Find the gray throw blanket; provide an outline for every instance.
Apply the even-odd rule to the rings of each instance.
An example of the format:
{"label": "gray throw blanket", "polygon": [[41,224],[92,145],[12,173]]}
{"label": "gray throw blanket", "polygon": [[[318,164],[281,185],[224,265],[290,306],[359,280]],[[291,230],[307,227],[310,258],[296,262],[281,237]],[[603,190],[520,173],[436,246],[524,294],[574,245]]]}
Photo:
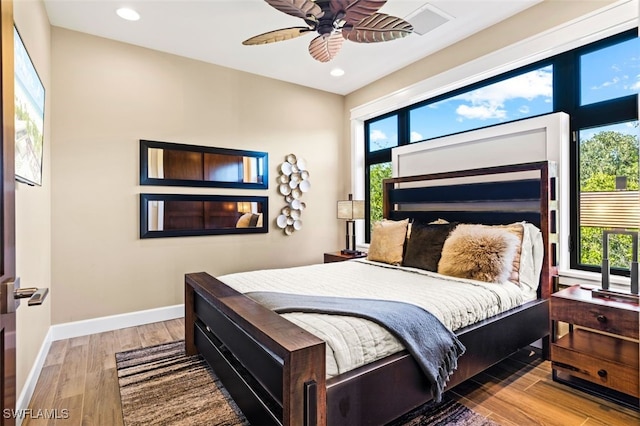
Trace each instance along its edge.
{"label": "gray throw blanket", "polygon": [[261,291],[245,293],[249,297],[273,311],[280,313],[302,312],[343,315],[363,318],[375,322],[384,327],[400,340],[418,363],[432,385],[431,391],[436,402],[440,402],[447,381],[457,367],[457,358],[465,352],[465,348],[453,333],[442,324],[440,320],[427,311],[418,306],[402,302],[370,299],[299,295],[283,293]]}

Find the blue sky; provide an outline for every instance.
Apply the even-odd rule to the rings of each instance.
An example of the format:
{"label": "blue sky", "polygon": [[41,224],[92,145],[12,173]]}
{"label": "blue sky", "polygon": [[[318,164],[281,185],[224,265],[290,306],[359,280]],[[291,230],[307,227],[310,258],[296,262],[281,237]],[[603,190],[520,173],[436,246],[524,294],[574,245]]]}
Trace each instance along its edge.
{"label": "blue sky", "polygon": [[[469,92],[413,110],[410,114],[411,134],[410,138],[412,142],[551,112],[553,107],[552,102],[552,67],[548,66]],[[583,56],[580,62],[582,72],[581,97],[582,105],[640,92],[640,39],[636,38]],[[397,124],[394,116],[371,124],[370,138],[372,151],[397,145]],[[637,129],[625,124],[616,126],[615,130],[637,134]]]}
{"label": "blue sky", "polygon": [[580,131],[580,140],[583,141],[590,139],[597,133],[604,131],[613,131],[625,134],[633,134],[637,136],[639,129],[637,126],[637,121],[635,122],[628,122],[594,128],[584,129]]}
{"label": "blue sky", "polygon": [[623,96],[640,91],[640,42],[637,38],[592,53],[583,55],[580,62],[582,79],[581,90],[581,101],[583,105]]}

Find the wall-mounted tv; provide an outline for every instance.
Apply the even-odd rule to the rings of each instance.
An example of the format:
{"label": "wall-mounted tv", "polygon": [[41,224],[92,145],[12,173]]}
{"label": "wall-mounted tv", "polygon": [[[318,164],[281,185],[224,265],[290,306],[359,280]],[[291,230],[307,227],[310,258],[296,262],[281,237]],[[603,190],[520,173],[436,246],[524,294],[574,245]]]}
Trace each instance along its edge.
{"label": "wall-mounted tv", "polygon": [[33,185],[42,186],[43,137],[44,123],[45,90],[19,34],[14,26],[14,54],[15,76],[15,177],[17,181]]}

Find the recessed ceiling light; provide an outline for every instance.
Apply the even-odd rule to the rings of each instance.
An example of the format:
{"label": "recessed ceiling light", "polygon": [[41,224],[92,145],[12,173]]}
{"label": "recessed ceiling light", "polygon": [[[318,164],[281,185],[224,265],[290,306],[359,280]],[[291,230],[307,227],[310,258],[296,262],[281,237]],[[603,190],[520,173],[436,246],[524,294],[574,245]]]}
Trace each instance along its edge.
{"label": "recessed ceiling light", "polygon": [[120,8],[116,10],[116,12],[120,17],[126,20],[132,21],[136,21],[140,19],[140,17],[139,13],[132,9],[128,8]]}
{"label": "recessed ceiling light", "polygon": [[342,69],[338,68],[335,68],[330,71],[330,75],[337,77],[343,76],[345,73],[346,72]]}

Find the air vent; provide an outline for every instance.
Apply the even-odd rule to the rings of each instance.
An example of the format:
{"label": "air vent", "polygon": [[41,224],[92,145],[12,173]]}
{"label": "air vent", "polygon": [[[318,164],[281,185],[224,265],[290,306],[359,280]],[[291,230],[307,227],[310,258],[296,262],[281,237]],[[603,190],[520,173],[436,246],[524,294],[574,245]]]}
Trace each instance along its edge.
{"label": "air vent", "polygon": [[427,3],[404,18],[413,25],[414,30],[413,32],[419,35],[423,35],[446,23],[454,18],[432,5]]}

